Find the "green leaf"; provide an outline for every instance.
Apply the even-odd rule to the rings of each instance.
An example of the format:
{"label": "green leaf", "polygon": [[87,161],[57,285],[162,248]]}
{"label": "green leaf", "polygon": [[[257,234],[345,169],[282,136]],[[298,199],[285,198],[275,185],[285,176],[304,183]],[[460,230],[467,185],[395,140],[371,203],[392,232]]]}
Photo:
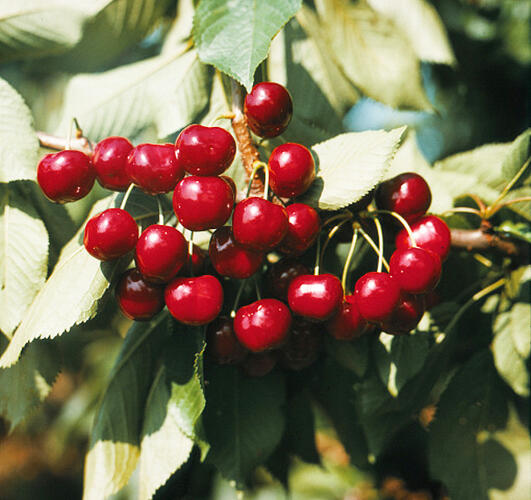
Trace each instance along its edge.
{"label": "green leaf", "polygon": [[521,240],[531,244],[531,228],[529,223],[514,223],[510,221],[506,221],[501,224],[495,228],[495,231],[503,234],[503,235]]}
{"label": "green leaf", "polygon": [[352,371],[359,377],[363,377],[367,370],[369,365],[369,341],[368,336],[364,336],[351,342],[336,340],[327,335],[325,340],[327,351],[342,367]]}
{"label": "green leaf", "polygon": [[6,335],[10,336],[22,319],[37,293],[42,287],[46,279],[48,254],[48,235],[44,225],[33,208],[30,201],[16,186],[14,182],[7,185],[0,185],[0,328]]}
{"label": "green leaf", "polygon": [[31,113],[20,95],[4,80],[0,78],[0,182],[29,179],[34,180],[36,176],[37,155],[39,143],[33,129]]}
{"label": "green leaf", "polygon": [[196,10],[193,31],[195,44],[200,58],[204,63],[213,65],[220,70],[240,82],[249,92],[252,88],[255,70],[266,57],[273,38],[297,11],[301,5],[301,0],[270,0],[266,2],[261,2],[254,0],[201,0]]}
{"label": "green leaf", "polygon": [[315,181],[310,188],[302,197],[302,201],[324,210],[337,210],[357,201],[377,185],[382,179],[397,149],[406,128],[401,126],[388,132],[383,130],[343,134],[311,147],[317,158],[318,169]]}

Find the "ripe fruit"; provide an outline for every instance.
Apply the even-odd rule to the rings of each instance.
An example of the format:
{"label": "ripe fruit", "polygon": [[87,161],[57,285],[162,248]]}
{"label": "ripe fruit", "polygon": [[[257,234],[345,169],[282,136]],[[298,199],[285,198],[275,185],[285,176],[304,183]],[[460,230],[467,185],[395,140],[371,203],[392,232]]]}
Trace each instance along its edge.
{"label": "ripe fruit", "polygon": [[242,369],[249,377],[261,377],[266,375],[273,370],[277,362],[278,355],[277,351],[263,351],[265,352],[253,353],[249,353],[242,363]]}
{"label": "ripe fruit", "polygon": [[235,364],[241,362],[247,354],[246,350],[237,339],[233,327],[233,320],[224,316],[220,316],[208,325],[206,334],[207,338],[207,346],[209,354],[214,358],[217,363],[222,364]]}
{"label": "ripe fruit", "polygon": [[234,330],[238,339],[245,347],[254,352],[259,352],[276,347],[283,343],[287,337],[292,321],[291,314],[287,306],[277,299],[261,299],[239,309],[238,310],[234,319]]}
{"label": "ripe fruit", "polygon": [[413,247],[405,249],[397,249],[392,255],[390,261],[390,274],[397,282],[402,290],[414,294],[426,293],[433,290],[439,281],[441,273],[441,262],[439,256],[431,251]]}
{"label": "ripe fruit", "polygon": [[244,110],[249,128],[257,135],[261,137],[268,138],[275,137],[283,133],[287,127],[292,117],[293,111],[292,99],[287,89],[282,85],[272,82],[262,82],[255,85],[250,93],[246,96],[244,104]]}
{"label": "ripe fruit", "polygon": [[193,124],[185,128],[179,135],[175,144],[175,154],[180,168],[193,175],[204,176],[215,176],[224,172],[231,164],[234,158],[236,151],[236,144],[234,139],[230,133],[224,129],[219,127],[209,127],[197,124]]}
{"label": "ripe fruit", "polygon": [[368,325],[366,321],[360,314],[354,295],[346,295],[342,304],[338,312],[331,318],[327,324],[327,329],[330,334],[331,335],[338,340],[350,340],[357,338],[366,333],[368,329]]}
{"label": "ripe fruit", "polygon": [[58,203],[64,203],[79,200],[89,193],[93,186],[96,175],[93,165],[89,157],[81,151],[71,150],[65,150],[55,153],[51,153],[44,156],[40,161],[37,168],[37,179],[38,183],[46,197],[52,201]]}
{"label": "ripe fruit", "polygon": [[196,326],[207,324],[216,318],[220,313],[223,303],[223,289],[218,279],[210,275],[203,275],[203,276],[188,278],[176,278],[167,285],[164,295],[166,304],[170,313],[179,321],[185,324]]}
{"label": "ripe fruit", "polygon": [[268,166],[270,174],[269,183],[270,187],[278,196],[291,198],[298,196],[303,193],[309,188],[315,177],[315,166],[313,158],[309,150],[305,147],[296,143],[285,143],[275,148],[271,154],[269,159]]}
{"label": "ripe fruit", "polygon": [[268,272],[268,283],[270,293],[276,298],[287,301],[287,294],[290,283],[296,277],[302,275],[310,274],[310,270],[306,266],[292,258],[285,258],[280,260],[271,266]]}
{"label": "ripe fruit", "polygon": [[386,333],[394,335],[402,335],[406,334],[415,328],[421,320],[425,310],[425,301],[423,296],[416,295],[402,294],[397,306],[389,319],[381,323],[380,328]]}
{"label": "ripe fruit", "polygon": [[170,192],[184,176],[184,170],[178,163],[175,157],[174,145],[170,144],[140,144],[130,151],[126,164],[126,172],[133,183],[149,194],[160,194]]}
{"label": "ripe fruit", "polygon": [[172,227],[164,225],[154,224],[145,229],[140,236],[136,245],[135,258],[138,268],[143,275],[150,281],[160,283],[164,283],[169,281],[176,275],[186,262],[187,256],[187,242],[182,234],[176,229]]}
{"label": "ripe fruit", "polygon": [[317,211],[308,205],[301,203],[295,203],[286,207],[288,218],[288,227],[286,235],[279,245],[279,250],[290,255],[299,255],[305,252],[311,246],[318,236],[320,229],[320,219]]}
{"label": "ripe fruit", "polygon": [[312,364],[318,358],[322,345],[322,333],[320,325],[298,318],[293,321],[288,339],[279,352],[282,366],[289,369],[298,371]]}
{"label": "ripe fruit", "polygon": [[400,298],[400,289],[397,282],[388,273],[378,272],[369,272],[357,280],[355,287],[355,300],[362,317],[371,322],[381,322],[389,319],[399,302]]}
{"label": "ripe fruit", "polygon": [[128,269],[121,277],[117,285],[116,294],[119,306],[124,315],[130,319],[139,320],[148,320],[163,309],[164,305],[164,288],[147,282],[138,269]]}
{"label": "ripe fruit", "polygon": [[127,174],[126,170],[127,156],[134,147],[129,140],[123,137],[109,137],[99,142],[95,147],[92,159],[96,173],[96,177],[101,186],[110,190],[125,191],[132,181]]}
{"label": "ripe fruit", "polygon": [[185,264],[181,269],[178,275],[185,276],[190,276],[188,275],[197,276],[203,274],[206,258],[206,252],[194,243],[193,246],[191,261],[191,270],[190,267],[190,257],[187,253]]}
{"label": "ripe fruit", "polygon": [[[411,227],[417,246],[426,250],[429,250],[435,253],[444,261],[450,251],[451,243],[451,234],[446,222],[435,216],[431,215],[423,217],[412,224]],[[404,249],[414,246],[405,229],[404,229],[397,234],[395,242],[397,249]]]}
{"label": "ripe fruit", "polygon": [[179,222],[186,228],[192,231],[198,231],[217,228],[223,225],[231,215],[234,203],[234,194],[230,185],[224,180],[219,177],[210,177],[190,176],[185,178],[177,184],[173,197],[173,207]]}
{"label": "ripe fruit", "polygon": [[343,299],[343,289],[340,281],[335,275],[329,274],[314,275],[308,274],[299,276],[293,279],[288,289],[288,302],[291,309],[294,313],[309,319],[319,321],[323,321],[328,319],[337,311],[341,304]]}
{"label": "ripe fruit", "polygon": [[270,250],[280,243],[286,234],[288,227],[288,219],[286,209],[269,201],[259,197],[250,197],[238,203],[235,207],[232,219],[232,229],[235,240],[242,245],[248,248],[258,251],[265,251]]}
{"label": "ripe fruit", "polygon": [[136,223],[132,216],[126,211],[120,208],[110,208],[93,217],[87,222],[84,233],[84,245],[89,254],[98,259],[104,261],[111,260],[122,256],[134,249],[138,239],[138,228]]}

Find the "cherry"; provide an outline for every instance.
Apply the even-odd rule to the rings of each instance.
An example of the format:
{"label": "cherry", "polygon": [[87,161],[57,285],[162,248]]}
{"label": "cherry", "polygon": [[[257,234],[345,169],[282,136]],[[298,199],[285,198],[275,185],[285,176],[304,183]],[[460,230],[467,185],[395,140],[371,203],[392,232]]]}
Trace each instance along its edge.
{"label": "cherry", "polygon": [[89,157],[81,151],[73,150],[65,150],[55,153],[46,154],[40,161],[37,168],[37,180],[40,187],[47,198],[56,203],[64,203],[79,200],[89,193],[93,186],[96,174],[92,163]]}
{"label": "cherry", "polygon": [[208,325],[206,334],[207,338],[207,347],[209,352],[218,364],[236,364],[241,362],[247,354],[247,350],[239,343],[234,332],[233,324],[233,320],[224,316],[220,316]]}
{"label": "cherry", "polygon": [[291,314],[287,306],[282,302],[276,299],[267,298],[258,300],[246,306],[241,307],[236,313],[234,320],[234,330],[239,342],[252,352],[259,352],[277,347],[285,341],[289,332],[292,319]]}
{"label": "cherry", "polygon": [[330,334],[331,335],[338,340],[351,340],[359,337],[366,333],[369,325],[360,313],[354,295],[346,295],[340,308],[336,315],[331,318],[327,324],[327,329]]}
{"label": "cherry", "polygon": [[288,219],[286,209],[267,200],[259,197],[250,197],[238,203],[235,207],[232,219],[232,228],[234,237],[237,242],[246,247],[258,251],[266,251],[270,250],[280,243],[286,234],[288,227]]}
{"label": "cherry", "polygon": [[288,289],[288,302],[291,309],[294,313],[306,318],[318,321],[324,321],[328,319],[337,311],[341,304],[343,299],[343,290],[340,280],[335,276],[331,274],[326,274],[314,275],[308,274],[299,276],[293,279]]}
{"label": "cherry", "polygon": [[121,277],[118,282],[116,290],[116,295],[119,306],[124,315],[130,319],[139,320],[148,320],[163,309],[164,305],[164,288],[147,282],[138,269],[128,269]]}
{"label": "cherry", "polygon": [[234,196],[235,200],[237,196],[237,189],[236,185],[234,181],[230,176],[226,175],[221,175],[219,177],[227,182],[230,186],[233,192]]}
{"label": "cherry", "polygon": [[279,245],[279,250],[290,255],[299,255],[305,252],[311,246],[318,236],[320,229],[320,219],[317,211],[308,205],[301,203],[295,203],[286,207],[288,218],[288,227],[286,235]]}
{"label": "cherry", "polygon": [[293,106],[291,97],[287,89],[283,86],[277,83],[271,82],[262,82],[255,85],[250,93],[246,96],[244,104],[244,110],[249,128],[257,135],[264,138],[276,137],[285,131],[292,117],[293,111]]}
{"label": "cherry", "polygon": [[396,280],[386,273],[380,272],[369,272],[357,280],[354,293],[357,306],[362,317],[371,322],[381,322],[389,319],[399,302],[400,298],[400,289]]}
{"label": "cherry", "polygon": [[126,172],[134,184],[138,186],[147,193],[152,195],[166,193],[172,190],[176,185],[184,176],[184,171],[177,161],[175,155],[174,146],[171,144],[140,144],[131,150],[128,156],[126,164]]}
{"label": "cherry", "polygon": [[210,275],[204,275],[199,277],[185,278],[177,277],[167,285],[164,295],[166,304],[170,313],[179,321],[185,324],[196,326],[207,324],[216,318],[219,314],[222,308],[224,295],[222,287],[218,279]]}
{"label": "cherry", "polygon": [[307,367],[317,360],[322,346],[322,331],[318,324],[314,323],[299,318],[293,320],[288,340],[280,349],[280,363],[286,368],[297,371]]}
{"label": "cherry", "polygon": [[285,143],[275,148],[272,152],[269,159],[268,166],[270,174],[269,183],[270,187],[278,196],[285,197],[296,197],[303,193],[309,188],[315,177],[315,166],[313,158],[309,150],[305,147],[296,143]]}
{"label": "cherry", "polygon": [[217,229],[212,235],[209,246],[209,253],[212,264],[215,269],[220,275],[240,279],[247,278],[254,274],[261,266],[263,259],[263,253],[254,251],[246,248],[237,243],[234,237],[230,226],[224,226]]}
{"label": "cherry", "polygon": [[396,212],[406,219],[410,223],[416,220],[424,215],[428,209],[431,203],[431,192],[427,183],[423,177],[415,173],[410,172],[400,174],[388,180],[381,183],[378,187],[375,194],[375,198],[378,208]]}
{"label": "cherry", "polygon": [[187,172],[193,175],[204,176],[215,176],[224,172],[231,164],[234,158],[236,151],[236,144],[232,135],[224,129],[219,127],[209,127],[197,124],[193,124],[182,130],[177,139],[175,145],[175,153],[179,166]]}
{"label": "cherry", "polygon": [[[423,217],[412,224],[411,227],[417,246],[426,250],[429,250],[435,253],[444,261],[450,251],[451,243],[451,233],[446,223],[438,217],[431,215]],[[414,246],[409,237],[408,232],[404,229],[396,235],[395,243],[397,249],[404,249]]]}
{"label": "cherry", "polygon": [[154,224],[145,229],[140,236],[137,243],[135,253],[135,258],[137,266],[142,274],[150,281],[158,283],[165,283],[171,280],[179,271],[185,263],[188,255],[187,251],[187,242],[182,234],[176,228],[164,225]]}
{"label": "cherry", "polygon": [[287,294],[290,283],[296,277],[302,275],[310,274],[310,270],[304,265],[298,261],[292,258],[285,258],[280,260],[271,266],[268,272],[268,281],[270,293],[276,298],[287,301]]}
{"label": "cherry", "polygon": [[190,267],[190,257],[187,253],[185,264],[181,269],[178,275],[189,275],[189,274],[197,276],[202,274],[205,266],[206,256],[206,252],[197,245],[193,244],[192,254],[191,261],[191,270]]}
{"label": "cherry", "polygon": [[177,184],[173,197],[173,206],[177,217],[182,226],[192,231],[198,231],[217,228],[223,225],[231,215],[234,203],[234,194],[231,187],[226,181],[219,177],[188,176]]}
{"label": "cherry", "polygon": [[276,365],[278,356],[277,351],[263,351],[265,352],[253,353],[249,353],[242,363],[242,369],[248,376],[255,377],[261,377],[266,375],[272,371]]}
{"label": "cherry", "polygon": [[416,295],[402,294],[397,306],[389,319],[379,324],[383,332],[394,335],[402,335],[406,334],[415,328],[420,321],[425,311],[425,303],[424,296]]}
{"label": "cherry", "polygon": [[122,256],[134,249],[138,239],[138,228],[136,223],[132,216],[126,211],[120,208],[110,208],[93,217],[87,222],[84,233],[84,245],[89,254],[98,259],[104,261],[111,260]]}
{"label": "cherry", "polygon": [[126,170],[127,156],[134,147],[129,140],[123,137],[109,137],[99,142],[95,147],[92,159],[96,173],[96,177],[101,186],[108,189],[118,191],[125,191],[132,181],[127,174]]}
{"label": "cherry", "polygon": [[392,255],[390,261],[390,274],[397,282],[402,290],[414,294],[426,293],[432,291],[438,283],[441,273],[441,261],[438,255],[428,250],[413,247],[404,249],[397,249]]}

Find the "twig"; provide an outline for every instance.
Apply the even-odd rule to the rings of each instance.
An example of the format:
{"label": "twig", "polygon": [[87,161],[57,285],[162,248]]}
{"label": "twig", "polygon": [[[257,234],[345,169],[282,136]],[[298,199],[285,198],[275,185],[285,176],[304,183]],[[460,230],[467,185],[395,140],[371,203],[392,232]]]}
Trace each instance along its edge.
{"label": "twig", "polygon": [[[67,148],[68,139],[52,135],[38,130],[36,133],[41,146],[49,149],[58,150],[63,150]],[[73,137],[70,142],[70,148],[73,149],[82,151],[88,155],[92,155],[93,149],[92,145],[88,139],[84,137]]]}
{"label": "twig", "polygon": [[502,237],[494,233],[488,232],[480,228],[472,230],[460,229],[451,229],[451,236],[452,246],[460,248],[464,248],[470,251],[475,250],[482,250],[493,249],[509,256],[518,256],[522,254],[524,249],[511,240]]}

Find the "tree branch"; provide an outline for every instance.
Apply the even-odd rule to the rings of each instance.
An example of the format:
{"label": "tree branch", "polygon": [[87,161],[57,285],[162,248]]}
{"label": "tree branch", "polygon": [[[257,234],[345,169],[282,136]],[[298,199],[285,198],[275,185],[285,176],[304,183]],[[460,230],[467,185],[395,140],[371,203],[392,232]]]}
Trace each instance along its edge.
{"label": "tree branch", "polygon": [[69,146],[67,138],[52,135],[38,130],[36,133],[41,146],[50,149],[57,150],[72,149],[79,150],[90,156],[93,152],[93,147],[89,140],[85,137],[72,137]]}
{"label": "tree branch", "polygon": [[487,250],[491,249],[500,252],[509,256],[520,256],[526,253],[524,246],[520,245],[509,239],[503,238],[496,234],[480,228],[475,230],[457,229],[451,229],[451,236],[452,246],[459,248],[464,248],[470,251],[475,250]]}

